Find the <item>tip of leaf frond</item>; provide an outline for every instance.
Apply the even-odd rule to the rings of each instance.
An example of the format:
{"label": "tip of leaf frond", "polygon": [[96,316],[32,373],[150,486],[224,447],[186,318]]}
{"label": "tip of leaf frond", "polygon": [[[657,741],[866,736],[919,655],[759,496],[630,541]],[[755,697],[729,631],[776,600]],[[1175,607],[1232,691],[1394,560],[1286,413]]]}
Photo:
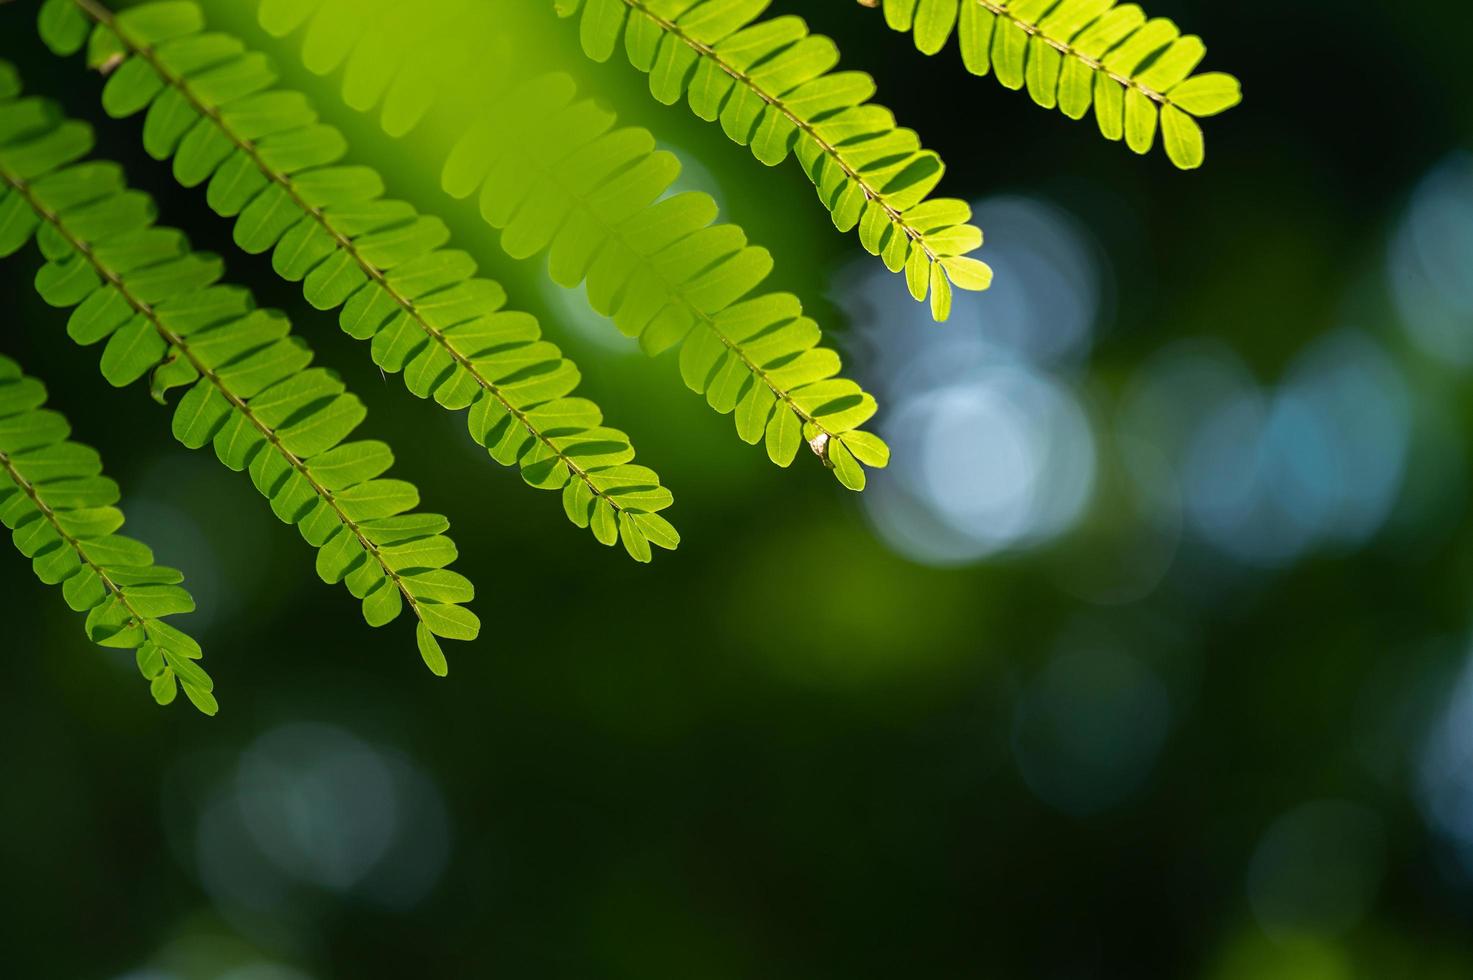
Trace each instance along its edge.
{"label": "tip of leaf frond", "polygon": [[425,623],[421,622],[416,627],[416,636],[418,648],[424,662],[433,674],[440,677],[445,677],[448,673],[448,664],[438,641]]}
{"label": "tip of leaf frond", "polygon": [[186,684],[184,688],[186,695],[193,705],[203,714],[209,717],[215,717],[219,710],[219,705],[212,693]]}

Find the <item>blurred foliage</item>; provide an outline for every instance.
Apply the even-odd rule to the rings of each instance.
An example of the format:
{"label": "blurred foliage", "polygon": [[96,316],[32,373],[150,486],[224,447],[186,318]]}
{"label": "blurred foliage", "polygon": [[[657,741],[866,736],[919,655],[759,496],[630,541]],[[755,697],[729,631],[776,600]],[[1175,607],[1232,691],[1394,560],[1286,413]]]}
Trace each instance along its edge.
{"label": "blurred foliage", "polygon": [[[1408,232],[1409,206],[1473,145],[1473,92],[1448,0],[1412,18],[1321,0],[1276,9],[1270,33],[1257,9],[1179,0],[1153,10],[1212,40],[1214,60],[1243,78],[1249,101],[1214,123],[1207,165],[1181,174],[1161,155],[1138,159],[966,72],[956,58],[925,59],[857,3],[778,2],[838,41],[846,65],[873,72],[882,98],[948,162],[944,194],[1047,202],[1084,230],[1104,280],[1089,344],[1039,370],[1080,405],[1098,464],[1084,508],[1059,533],[934,567],[901,556],[885,518],[812,467],[783,472],[756,463],[715,414],[693,411],[668,366],[635,355],[575,297],[547,285],[541,262],[505,260],[490,229],[439,192],[439,157],[385,134],[256,27],[251,3],[214,0],[210,16],[266,50],[401,195],[444,214],[458,240],[587,368],[588,388],[675,490],[683,548],[648,568],[599,548],[485,459],[454,421],[383,380],[363,351],[230,236],[141,151],[136,125],[98,112],[99,82],[35,44],[30,3],[0,5],[0,53],[99,132],[164,214],[292,320],[365,400],[431,507],[452,517],[488,630],[445,682],[427,674],[393,630],[341,633],[356,604],[313,578],[298,543],[240,479],[158,438],[147,453],[112,452],[118,434],[162,425],[144,391],[102,391],[16,263],[0,265],[7,353],[27,365],[124,487],[130,529],[187,574],[201,611],[189,616],[221,689],[238,693],[212,721],[125,696],[133,663],[82,641],[72,613],[17,560],[0,561],[10,673],[0,864],[15,895],[4,960],[16,976],[264,977],[512,975],[546,977],[1183,977],[1315,980],[1466,976],[1473,972],[1468,641],[1473,530],[1464,499],[1473,438],[1466,366],[1429,348],[1407,322],[1417,311],[1393,285],[1397,240],[1442,242],[1433,257],[1458,269],[1457,227]],[[1205,489],[1237,487],[1244,467],[1198,456],[1298,415],[1327,344],[1348,330],[1403,391],[1406,444],[1388,505],[1366,532],[1313,538],[1298,524],[1211,524],[1246,513],[1139,485],[1142,472],[1177,472],[1170,442],[1217,387],[1232,394],[1215,442],[1190,429],[1185,466]],[[797,291],[876,390],[888,423],[887,324],[941,345],[983,329],[959,308],[947,327],[877,318],[849,270],[867,259],[829,225],[798,168],[767,169],[683,109],[656,105],[627,64],[590,65],[549,9],[538,47],[634,123],[652,126],[776,262],[774,287]],[[1288,863],[1306,806],[1344,831],[1334,873],[1360,900],[1327,899]],[[1253,486],[1272,506],[1370,482],[1290,453]],[[1359,100],[1306,100],[1305,36],[1368,82]],[[988,262],[1009,256],[981,207]],[[1390,391],[1362,370],[1350,392]],[[980,456],[983,478],[1007,459]]]}

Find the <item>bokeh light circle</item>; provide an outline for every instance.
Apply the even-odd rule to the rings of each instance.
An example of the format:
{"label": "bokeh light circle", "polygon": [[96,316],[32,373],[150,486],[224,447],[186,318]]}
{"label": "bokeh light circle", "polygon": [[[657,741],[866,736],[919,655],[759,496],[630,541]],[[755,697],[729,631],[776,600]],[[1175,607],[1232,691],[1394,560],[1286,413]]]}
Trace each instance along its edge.
{"label": "bokeh light circle", "polygon": [[1086,354],[1097,326],[1106,279],[1097,248],[1068,213],[1048,202],[1024,197],[998,197],[977,202],[973,215],[990,236],[985,255],[996,271],[993,288],[981,294],[957,293],[950,321],[940,327],[930,322],[927,308],[910,300],[898,278],[868,260],[847,273],[836,300],[850,315],[862,358],[874,362],[864,373],[888,408],[879,429],[893,449],[890,469],[874,473],[863,504],[880,537],[898,553],[917,562],[942,566],[972,563],[1000,553],[1034,548],[1067,532],[1079,518],[1093,491],[1098,451],[1091,423],[1067,369]]}
{"label": "bokeh light circle", "polygon": [[1095,443],[1089,422],[1072,393],[1059,382],[1019,366],[998,366],[978,372],[972,381],[921,394],[901,402],[881,429],[897,462],[874,479],[865,499],[867,512],[882,538],[902,555],[927,564],[946,565],[970,562],[1007,550],[1025,548],[1057,536],[1073,524],[1088,501],[1095,472]]}
{"label": "bokeh light circle", "polygon": [[1374,900],[1384,868],[1384,829],[1379,815],[1364,806],[1334,799],[1303,804],[1280,817],[1263,834],[1248,866],[1246,884],[1250,905],[1261,928],[1271,937],[1284,940],[1305,936],[1337,936],[1361,922]]}
{"label": "bokeh light circle", "polygon": [[1143,783],[1160,753],[1170,724],[1171,704],[1166,686],[1152,670],[1135,657],[1105,648],[1067,652],[1052,659],[1022,692],[1014,709],[1012,740],[1014,760],[1028,787],[1044,802],[1067,813],[1082,816],[1101,812],[1123,801]]}
{"label": "bokeh light circle", "polygon": [[1462,368],[1473,364],[1473,252],[1473,155],[1459,151],[1435,167],[1417,187],[1388,249],[1387,272],[1402,324],[1410,337],[1427,353]]}
{"label": "bokeh light circle", "polygon": [[[1235,354],[1215,343],[1188,342],[1176,345],[1149,362],[1124,399],[1118,423],[1127,466],[1137,478],[1138,490],[1152,506],[1165,510],[1175,507],[1178,493],[1188,526],[1198,540],[1246,565],[1281,567],[1314,550],[1360,547],[1385,525],[1400,494],[1410,452],[1413,412],[1408,382],[1384,348],[1364,333],[1344,329],[1321,336],[1296,358],[1276,385],[1262,385]],[[1158,466],[1140,466],[1148,447],[1165,459],[1173,478],[1163,482]]]}

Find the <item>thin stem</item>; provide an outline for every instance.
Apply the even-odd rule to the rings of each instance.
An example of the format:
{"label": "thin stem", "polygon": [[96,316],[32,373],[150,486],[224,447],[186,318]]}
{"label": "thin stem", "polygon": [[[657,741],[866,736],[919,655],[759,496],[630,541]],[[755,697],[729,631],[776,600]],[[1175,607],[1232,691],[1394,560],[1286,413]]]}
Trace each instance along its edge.
{"label": "thin stem", "polygon": [[1005,5],[994,0],[970,0],[995,16],[1004,19],[1019,29],[1041,41],[1065,56],[1079,60],[1093,71],[1100,72],[1123,87],[1135,89],[1162,106],[1170,105],[1171,101],[1165,94],[1158,92],[1108,68],[1099,60],[1075,49],[1068,43],[1049,36],[1038,26],[1019,19]]}
{"label": "thin stem", "polygon": [[198,114],[209,119],[232,144],[249,158],[263,176],[282,189],[297,208],[311,217],[358,266],[362,272],[390,297],[433,340],[438,344],[531,435],[564,464],[575,477],[588,486],[594,497],[605,499],[616,511],[624,509],[596,485],[587,471],[560,449],[533,423],[525,412],[515,406],[495,383],[486,378],[467,356],[453,346],[443,332],[426,321],[412,300],[402,294],[389,282],[385,272],[364,258],[351,239],[334,226],[322,209],[309,203],[299,193],[289,176],[274,169],[260,154],[253,141],[240,136],[226,122],[217,108],[208,105],[198,98],[185,78],[173,72],[158,59],[151,47],[136,43],[120,30],[111,11],[92,0],[73,0],[86,14],[107,27],[137,56],[143,58],[166,83],[180,93]]}
{"label": "thin stem", "polygon": [[417,618],[423,619],[418,603],[396,571],[390,567],[379,552],[378,547],[343,510],[330,490],[319,483],[306,463],[282,444],[274,429],[262,422],[243,399],[230,390],[216,373],[201,361],[186,341],[163,323],[152,306],[133,294],[119,274],[105,266],[97,257],[91,246],[73,233],[59,216],[38,199],[27,182],[0,165],[0,176],[24,198],[36,214],[53,227],[133,309],[145,318],[170,347],[184,356],[199,375],[210,381],[220,395],[255,428],[265,439],[307,482],[317,496],[328,504],[342,525],[348,529],[394,583]]}
{"label": "thin stem", "polygon": [[710,60],[727,75],[753,92],[766,103],[782,114],[791,124],[804,133],[829,157],[839,166],[847,178],[859,185],[867,200],[879,205],[893,224],[903,231],[912,242],[921,249],[932,264],[939,262],[940,258],[930,247],[923,234],[906,221],[903,214],[885,201],[880,192],[846,161],[838,149],[819,135],[814,126],[795,113],[778,97],[762,89],[751,76],[727,63],[714,48],[690,36],[677,24],[653,12],[640,0],[622,0],[628,7],[655,23],[664,31],[677,38],[700,55]]}

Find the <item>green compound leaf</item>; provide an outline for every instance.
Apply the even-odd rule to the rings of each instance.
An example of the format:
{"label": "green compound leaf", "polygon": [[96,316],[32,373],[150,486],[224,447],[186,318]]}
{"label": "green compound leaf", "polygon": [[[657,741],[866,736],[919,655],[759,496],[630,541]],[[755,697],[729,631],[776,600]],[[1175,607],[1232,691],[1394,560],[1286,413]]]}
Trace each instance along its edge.
{"label": "green compound leaf", "polygon": [[975,75],[995,74],[1001,84],[1012,89],[1026,88],[1035,102],[1046,108],[1057,108],[1072,119],[1082,119],[1093,106],[1101,133],[1109,140],[1124,140],[1135,153],[1145,154],[1155,145],[1158,127],[1169,159],[1182,170],[1200,168],[1206,156],[1203,134],[1196,120],[1226,111],[1242,101],[1239,80],[1222,72],[1192,75],[1207,53],[1200,37],[1182,34],[1172,20],[1148,17],[1137,4],[1106,0],[882,0],[886,22],[893,30],[913,32],[917,48],[927,55],[941,51],[955,30],[965,67]]}
{"label": "green compound leaf", "polygon": [[[838,71],[839,52],[830,38],[809,33],[805,22],[791,15],[758,22],[769,0],[558,0],[556,7],[564,18],[582,14],[579,24],[583,50],[597,62],[609,59],[622,37],[629,62],[648,75],[652,96],[669,105],[684,97],[697,117],[719,123],[729,138],[748,147],[760,162],[772,166],[796,155],[840,232],[857,229],[863,246],[896,273],[917,262],[927,268],[914,297],[924,301],[931,282],[951,274],[944,261],[978,248],[983,240],[963,202],[928,198],[945,173],[939,155],[922,147],[915,132],[898,126],[891,111],[869,101],[875,92],[874,79],[862,72]],[[937,224],[933,207],[923,223],[913,211],[940,203],[955,221]],[[985,289],[991,277],[973,276],[950,280],[959,289]],[[933,318],[943,321],[949,312],[948,301],[932,302]]]}
{"label": "green compound leaf", "polygon": [[[615,512],[651,513],[649,502],[600,490],[598,471],[635,456],[626,433],[602,426],[602,414],[592,403],[572,397],[582,375],[557,347],[544,341],[535,318],[503,309],[507,295],[497,282],[476,277],[476,263],[467,253],[445,248],[450,234],[439,218],[420,215],[407,203],[383,200],[384,182],[368,167],[342,165],[348,145],[336,128],[320,124],[306,97],[280,88],[269,62],[226,35],[202,33],[205,19],[191,2],[149,3],[114,15],[96,3],[85,3],[85,15],[124,57],[103,88],[103,106],[113,116],[146,111],[145,148],[158,159],[173,158],[176,177],[188,185],[208,182],[207,199],[216,212],[235,219],[235,242],[250,253],[272,252],[273,267],[285,279],[302,282],[307,301],[321,309],[340,308],[343,330],[369,343],[374,361],[386,372],[401,372],[410,391],[452,410],[468,409],[469,432],[499,463],[518,466],[527,484],[559,492],[578,482],[590,500],[607,498]],[[107,376],[125,384],[148,352],[139,352]],[[603,454],[575,456],[571,448],[596,442],[609,448]],[[659,543],[673,547],[679,536],[666,534]],[[74,6],[74,0],[53,0],[48,6]],[[668,494],[658,501],[660,508],[674,502]]]}
{"label": "green compound leaf", "polygon": [[[279,313],[258,310],[249,291],[219,284],[220,262],[192,251],[183,233],[153,227],[153,206],[115,179],[87,180],[80,177],[117,174],[112,166],[74,163],[90,146],[90,137],[53,170],[23,179],[12,161],[35,159],[29,148],[70,124],[47,105],[36,128],[0,138],[0,207],[18,199],[39,219],[37,239],[47,260],[35,280],[43,298],[54,305],[75,307],[67,331],[84,343],[103,343],[102,370],[114,383],[125,383],[151,371],[169,373],[156,392],[187,386],[172,418],[175,437],[192,449],[210,445],[227,468],[246,472],[280,519],[297,526],[304,539],[320,551],[319,569],[329,581],[341,580],[362,603],[365,620],[377,626],[396,618],[406,605],[422,623],[431,604],[435,620],[460,623],[456,637],[471,635],[475,616],[455,604],[466,598],[422,600],[411,590],[408,578],[454,560],[454,547],[409,548],[414,536],[437,537],[447,524],[440,518],[422,521],[423,532],[396,540],[397,551],[380,547],[361,525],[370,521],[408,516],[420,498],[412,484],[379,478],[393,460],[383,443],[346,441],[364,418],[362,406],[333,373],[311,366],[312,354]],[[110,507],[117,489],[99,482],[96,454],[75,444],[61,443],[27,451],[23,475],[37,485],[53,481],[63,492],[55,506],[66,509]],[[119,600],[104,598],[89,607],[88,632],[102,644],[137,647],[147,631]],[[88,545],[101,559],[133,567],[145,565],[141,545],[104,535]],[[169,4],[166,11],[135,8],[149,30],[176,31],[192,21],[179,12],[190,4]],[[178,591],[157,588],[140,591],[138,601],[158,616],[182,609],[185,599]],[[47,555],[57,546],[44,525],[31,522],[16,542],[32,556]],[[165,667],[188,688],[192,669],[165,656]],[[134,574],[125,585],[171,585]],[[19,99],[0,100],[0,119],[10,115]]]}
{"label": "green compound leaf", "polygon": [[[664,196],[680,171],[673,155],[655,149],[651,134],[641,129],[615,129],[613,116],[580,99],[566,75],[541,77],[514,91],[496,117],[476,125],[454,149],[443,172],[447,192],[463,197],[478,191],[482,217],[503,231],[502,245],[519,258],[547,251],[552,278],[566,287],[584,283],[590,304],[651,355],[678,348],[681,376],[717,413],[733,414],[740,438],[755,443],[770,426],[787,426],[784,415],[840,441],[874,415],[876,403],[853,382],[836,379],[842,361],[832,350],[818,347],[822,334],[792,294],[755,294],[773,266],[768,251],[748,244],[740,228],[712,224],[717,210],[708,195],[690,192]],[[560,224],[528,221],[540,196],[566,202]],[[601,540],[608,539],[608,522],[593,526]],[[815,396],[836,386],[843,392],[835,397]],[[509,173],[527,174],[534,179],[508,180]],[[636,525],[613,522],[621,534]],[[644,553],[637,538],[631,555]]]}
{"label": "green compound leaf", "polygon": [[[395,42],[391,32],[403,24],[381,0],[351,14],[338,4],[308,0],[299,4],[265,4],[261,9],[261,24],[278,35],[308,26],[303,58],[309,68],[323,74],[349,65],[381,74],[387,89],[364,94],[345,82],[344,97],[364,111],[386,102],[408,74],[423,70],[428,78],[454,74],[476,79],[482,97],[471,111],[480,117],[455,147],[443,169],[444,188],[456,197],[477,196],[483,218],[502,231],[502,247],[516,258],[547,252],[551,278],[567,287],[585,284],[590,305],[652,354],[676,349],[683,380],[720,412],[733,414],[740,438],[789,448],[781,465],[788,465],[804,441],[803,430],[847,442],[874,410],[874,400],[854,386],[840,398],[820,398],[800,384],[784,385],[779,371],[819,346],[820,332],[793,295],[759,293],[773,260],[733,225],[713,225],[718,209],[709,194],[670,192],[681,170],[675,155],[655,149],[655,139],[644,129],[618,127],[616,117],[590,99],[579,99],[571,78],[549,74],[515,86],[488,74],[482,57],[454,57],[458,37],[476,51],[494,47],[499,28],[482,4],[445,2],[432,5],[437,12],[454,9],[453,25],[426,25],[421,43],[446,53],[444,67],[418,63],[390,67],[371,62],[370,53]],[[616,513],[572,483],[563,494],[566,513],[607,545],[618,543],[621,527]],[[965,223],[971,212],[961,201],[929,201],[916,209],[929,234]],[[805,360],[798,370],[833,381],[840,368],[838,356],[826,350]],[[633,498],[660,502],[664,493],[645,476],[620,492]],[[341,37],[341,45],[327,53],[318,43],[323,36]],[[636,522],[648,542],[670,537],[645,530]]]}
{"label": "green compound leaf", "polygon": [[34,573],[44,584],[61,586],[65,600],[74,611],[85,613],[88,638],[103,646],[136,649],[140,670],[158,704],[172,703],[181,684],[195,707],[210,716],[218,712],[211,679],[193,660],[200,656],[199,644],[163,621],[165,617],[194,611],[194,598],[176,583],[183,578],[175,570],[155,565],[151,550],[140,542],[115,533],[124,523],[116,484],[101,476],[101,460],[93,449],[68,441],[70,426],[62,415],[45,408],[46,390],[40,381],[24,375],[17,363],[0,355],[0,522],[10,529],[17,548],[32,561]]}

